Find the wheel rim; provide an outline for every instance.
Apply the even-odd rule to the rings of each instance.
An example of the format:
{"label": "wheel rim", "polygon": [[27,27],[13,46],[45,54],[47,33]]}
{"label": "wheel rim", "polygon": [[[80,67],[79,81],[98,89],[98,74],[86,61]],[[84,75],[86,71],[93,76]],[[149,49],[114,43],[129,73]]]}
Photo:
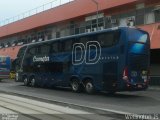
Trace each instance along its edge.
{"label": "wheel rim", "polygon": [[72,85],[72,89],[75,91],[79,90],[78,89],[78,83],[77,82],[73,82]]}
{"label": "wheel rim", "polygon": [[86,85],[86,90],[87,92],[91,92],[93,90],[93,86],[91,82],[88,82]]}
{"label": "wheel rim", "polygon": [[16,73],[15,80],[18,81],[18,73]]}
{"label": "wheel rim", "polygon": [[33,77],[31,81],[31,86],[35,86],[35,79]]}
{"label": "wheel rim", "polygon": [[26,78],[24,78],[24,85],[27,85],[28,83],[28,79]]}

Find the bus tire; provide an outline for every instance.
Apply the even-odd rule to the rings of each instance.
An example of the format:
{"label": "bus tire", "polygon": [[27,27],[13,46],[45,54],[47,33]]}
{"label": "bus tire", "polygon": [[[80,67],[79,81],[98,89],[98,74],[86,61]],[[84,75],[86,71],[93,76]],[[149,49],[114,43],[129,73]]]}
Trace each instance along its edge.
{"label": "bus tire", "polygon": [[31,77],[30,80],[30,86],[32,87],[36,87],[36,81],[35,77]]}
{"label": "bus tire", "polygon": [[94,86],[91,80],[86,80],[85,85],[85,89],[86,93],[91,94],[92,94],[96,91],[95,90]]}
{"label": "bus tire", "polygon": [[27,77],[28,76],[24,76],[23,78],[24,86],[29,86],[29,81]]}
{"label": "bus tire", "polygon": [[72,81],[71,79],[71,87],[73,92],[81,92],[82,89],[80,84],[77,79],[73,79]]}

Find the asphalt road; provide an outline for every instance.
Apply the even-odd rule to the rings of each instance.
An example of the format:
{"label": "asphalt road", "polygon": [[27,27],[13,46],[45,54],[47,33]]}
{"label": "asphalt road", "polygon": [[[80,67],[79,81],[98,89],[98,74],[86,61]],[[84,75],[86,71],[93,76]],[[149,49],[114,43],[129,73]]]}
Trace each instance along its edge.
{"label": "asphalt road", "polygon": [[114,94],[116,95],[111,95],[104,93],[98,93],[93,95],[89,95],[84,93],[73,93],[71,90],[67,89],[54,89],[34,88],[23,86],[23,83],[17,83],[11,80],[3,80],[0,84],[0,91],[3,91],[11,93],[17,93],[22,95],[33,96],[33,97],[45,99],[51,101],[66,103],[82,106],[86,107],[95,108],[101,110],[109,111],[109,114],[116,113],[124,113],[129,114],[127,113],[136,114],[150,114],[155,115],[159,114],[158,118],[160,118],[160,95],[160,91],[156,90],[151,90],[135,92],[121,92]]}
{"label": "asphalt road", "polygon": [[13,95],[3,94],[5,93],[0,93],[0,114],[2,114],[2,116],[1,115],[0,119],[2,118],[2,120],[39,120],[107,120],[114,120],[110,117],[108,117],[101,115],[97,115],[91,112],[87,112],[82,110],[73,109],[71,108],[53,104],[36,100],[25,98]]}

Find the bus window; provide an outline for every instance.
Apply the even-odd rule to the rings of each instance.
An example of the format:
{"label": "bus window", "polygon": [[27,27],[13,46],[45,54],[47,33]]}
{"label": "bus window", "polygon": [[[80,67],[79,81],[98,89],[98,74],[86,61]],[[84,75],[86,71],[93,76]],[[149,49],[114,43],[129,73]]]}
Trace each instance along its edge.
{"label": "bus window", "polygon": [[130,53],[141,54],[148,54],[149,44],[150,39],[149,41],[149,36],[148,34],[144,32],[139,30],[133,30],[135,29],[129,31],[129,37],[128,35],[129,39],[129,51]]}
{"label": "bus window", "polygon": [[40,45],[38,48],[38,53],[41,55],[48,55],[49,53],[50,48],[49,44],[42,44],[44,45]]}
{"label": "bus window", "polygon": [[55,42],[51,43],[51,51],[49,52],[54,53],[58,53],[59,51],[59,42]]}
{"label": "bus window", "polygon": [[29,49],[28,52],[30,55],[35,55],[37,51],[37,48],[33,47]]}
{"label": "bus window", "polygon": [[25,49],[28,47],[22,47],[19,51],[17,57],[22,57],[24,55]]}
{"label": "bus window", "polygon": [[[22,65],[24,70],[27,71],[31,70],[32,68],[30,67],[26,67],[26,66],[30,66],[32,64],[31,60],[32,62],[31,57],[33,57],[33,55],[36,55],[37,51],[37,47],[36,49],[33,45],[32,47],[28,49],[26,53],[23,61],[23,65]],[[21,66],[19,64],[18,68],[19,70]],[[22,62],[22,59],[19,60]]]}
{"label": "bus window", "polygon": [[149,38],[148,34],[142,31],[134,30],[135,29],[129,31],[129,35],[128,38],[129,36],[129,41],[136,42],[145,43],[149,43]]}
{"label": "bus window", "polygon": [[98,40],[101,46],[104,47],[109,47],[113,45],[114,37],[115,36],[111,33],[102,33],[104,34],[100,34],[98,37]]}
{"label": "bus window", "polygon": [[149,49],[147,45],[142,43],[138,43],[130,42],[129,47],[130,48],[129,52],[132,53],[139,54],[148,53],[147,50]]}
{"label": "bus window", "polygon": [[79,39],[80,43],[84,44],[84,45],[89,41],[89,37],[87,35],[86,37],[82,37]]}
{"label": "bus window", "polygon": [[117,31],[113,32],[111,32],[100,34],[98,36],[98,41],[102,47],[110,47],[114,45],[118,42],[119,38],[119,32]]}
{"label": "bus window", "polygon": [[72,39],[69,40],[63,41],[62,42],[62,50],[63,52],[67,52],[72,50]]}
{"label": "bus window", "polygon": [[26,63],[31,56],[32,58],[32,56],[37,54],[37,48],[33,46],[30,48],[29,47],[24,58],[24,62],[22,63],[26,64]]}

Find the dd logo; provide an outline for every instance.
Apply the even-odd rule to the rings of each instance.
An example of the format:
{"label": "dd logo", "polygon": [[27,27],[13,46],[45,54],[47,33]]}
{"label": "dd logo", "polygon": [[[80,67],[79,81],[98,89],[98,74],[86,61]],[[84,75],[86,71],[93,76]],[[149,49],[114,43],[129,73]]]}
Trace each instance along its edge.
{"label": "dd logo", "polygon": [[98,62],[100,58],[101,54],[101,47],[99,43],[100,42],[94,41],[90,41],[86,43],[86,45],[83,43],[76,43],[73,45],[72,54],[72,64],[75,65],[79,65],[85,62],[87,64],[94,64]]}

